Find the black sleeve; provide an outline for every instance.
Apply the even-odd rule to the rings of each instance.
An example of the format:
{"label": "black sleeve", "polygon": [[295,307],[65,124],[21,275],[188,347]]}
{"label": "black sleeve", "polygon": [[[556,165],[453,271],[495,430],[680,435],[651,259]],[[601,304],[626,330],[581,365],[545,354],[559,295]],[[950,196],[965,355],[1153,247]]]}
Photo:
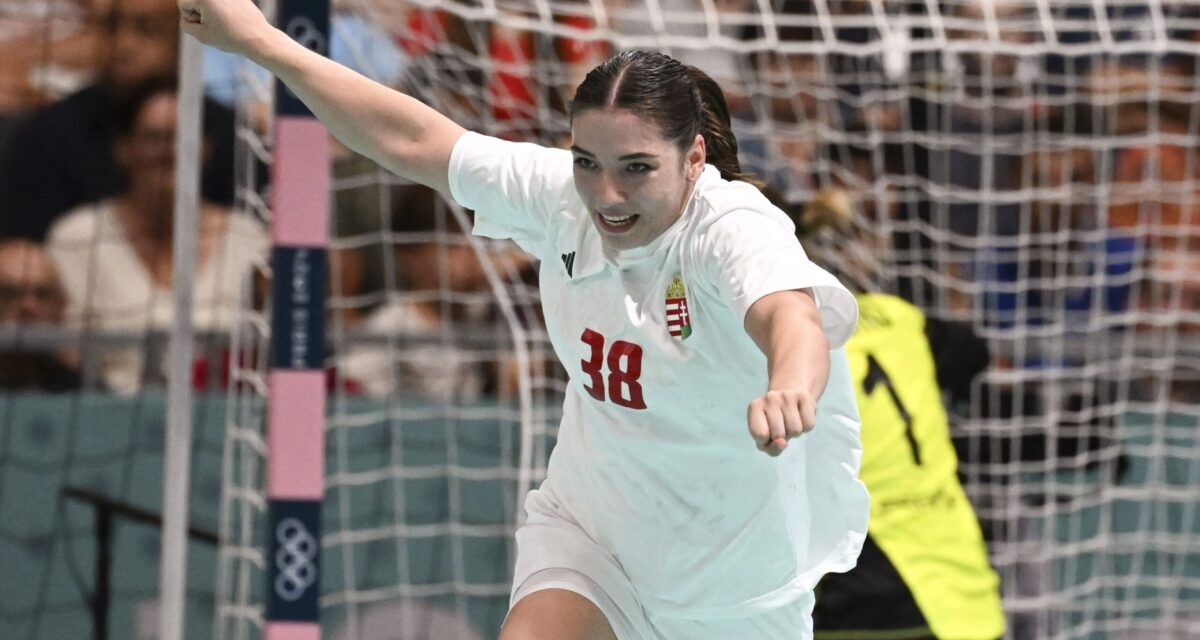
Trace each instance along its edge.
{"label": "black sleeve", "polygon": [[973,380],[986,369],[990,361],[990,354],[987,343],[975,334],[971,327],[964,323],[951,322],[930,318],[926,318],[925,331],[934,358],[939,386],[951,396],[952,404],[970,401],[970,387]]}

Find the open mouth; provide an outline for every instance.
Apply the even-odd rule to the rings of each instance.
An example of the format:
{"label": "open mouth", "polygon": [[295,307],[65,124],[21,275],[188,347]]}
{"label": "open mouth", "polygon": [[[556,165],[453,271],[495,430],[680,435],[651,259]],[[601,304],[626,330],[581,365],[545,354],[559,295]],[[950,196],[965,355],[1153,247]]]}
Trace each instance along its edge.
{"label": "open mouth", "polygon": [[596,212],[596,217],[599,225],[604,231],[612,233],[621,233],[631,228],[639,217],[638,215],[613,215]]}

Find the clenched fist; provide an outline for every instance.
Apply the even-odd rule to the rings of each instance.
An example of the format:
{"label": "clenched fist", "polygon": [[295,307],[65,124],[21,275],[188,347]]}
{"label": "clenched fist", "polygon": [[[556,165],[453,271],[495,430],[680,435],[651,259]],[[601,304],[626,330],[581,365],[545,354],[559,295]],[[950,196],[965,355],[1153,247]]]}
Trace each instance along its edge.
{"label": "clenched fist", "polygon": [[250,57],[262,47],[265,40],[274,30],[263,14],[251,0],[178,0],[177,5],[180,11],[183,30],[203,43],[225,51]]}
{"label": "clenched fist", "polygon": [[815,424],[817,398],[808,392],[796,390],[772,390],[752,401],[748,408],[747,422],[750,434],[759,449],[772,456],[778,456],[787,446],[789,440],[811,431]]}

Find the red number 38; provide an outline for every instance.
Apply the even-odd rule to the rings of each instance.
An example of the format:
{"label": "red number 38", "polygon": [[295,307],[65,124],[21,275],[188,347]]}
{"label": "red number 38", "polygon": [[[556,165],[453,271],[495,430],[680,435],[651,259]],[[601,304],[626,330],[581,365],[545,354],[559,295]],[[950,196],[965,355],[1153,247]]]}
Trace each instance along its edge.
{"label": "red number 38", "polygon": [[[591,348],[590,357],[581,361],[582,369],[590,378],[590,382],[585,385],[585,390],[594,398],[600,401],[610,400],[619,406],[639,410],[646,409],[642,388],[638,380],[641,375],[643,350],[639,345],[621,340],[614,341],[605,356],[605,336],[591,329],[585,329],[580,339]],[[608,373],[606,386],[603,365],[607,365]]]}

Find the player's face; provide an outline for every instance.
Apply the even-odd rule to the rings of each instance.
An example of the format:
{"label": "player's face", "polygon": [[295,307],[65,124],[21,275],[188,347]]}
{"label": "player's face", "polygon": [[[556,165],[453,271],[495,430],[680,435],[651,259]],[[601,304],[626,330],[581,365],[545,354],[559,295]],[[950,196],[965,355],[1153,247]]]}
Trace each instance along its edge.
{"label": "player's face", "polygon": [[645,245],[659,236],[680,217],[693,185],[703,169],[705,156],[703,139],[698,136],[689,150],[681,151],[675,143],[664,138],[656,126],[628,110],[607,110],[589,109],[575,116],[573,126],[574,183],[605,244],[616,249],[626,249]]}

